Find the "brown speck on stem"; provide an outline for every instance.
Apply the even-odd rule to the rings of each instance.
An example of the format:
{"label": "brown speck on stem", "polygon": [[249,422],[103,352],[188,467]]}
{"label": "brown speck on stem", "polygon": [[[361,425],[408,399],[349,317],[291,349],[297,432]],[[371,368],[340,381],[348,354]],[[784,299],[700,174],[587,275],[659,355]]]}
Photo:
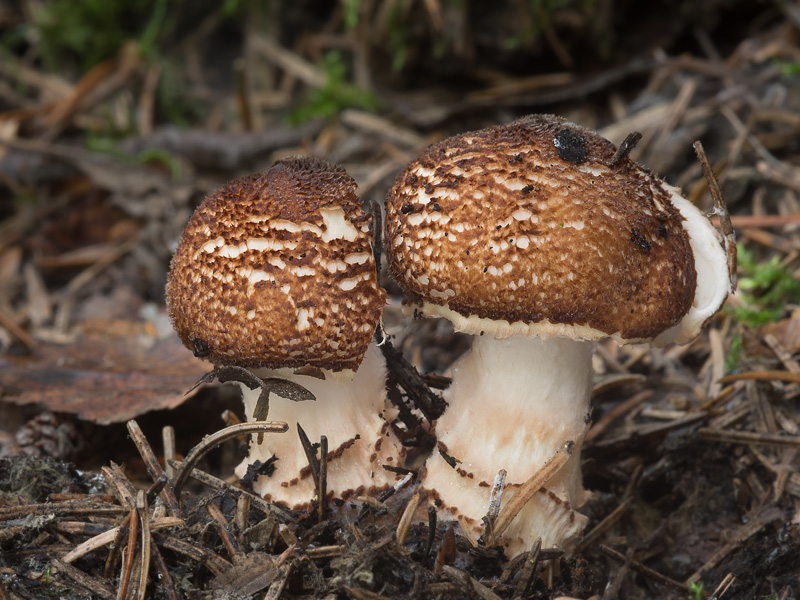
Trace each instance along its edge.
{"label": "brown speck on stem", "polygon": [[459,461],[457,459],[450,455],[440,447],[438,449],[439,454],[444,458],[445,462],[449,465],[454,469],[456,469],[456,466]]}

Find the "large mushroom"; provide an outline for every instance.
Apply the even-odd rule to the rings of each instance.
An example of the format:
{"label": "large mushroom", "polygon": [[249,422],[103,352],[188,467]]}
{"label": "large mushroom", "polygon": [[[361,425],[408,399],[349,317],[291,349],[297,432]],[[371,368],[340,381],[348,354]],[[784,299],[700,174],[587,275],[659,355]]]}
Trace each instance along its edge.
{"label": "large mushroom", "polygon": [[[303,446],[294,431],[298,422],[313,443],[325,435],[328,441],[327,490],[343,497],[387,488],[396,477],[381,466],[396,465],[400,453],[391,431],[385,391],[385,366],[380,352],[370,344],[385,301],[385,292],[378,286],[369,216],[363,210],[356,192],[356,183],[342,168],[317,158],[299,157],[279,161],[266,171],[228,183],[198,206],[185,230],[173,258],[167,286],[167,310],[184,345],[216,365],[244,367],[262,379],[281,378],[295,383],[314,394],[316,401],[297,402],[273,394],[269,401],[269,419],[289,422],[291,434],[267,437],[261,444],[251,443],[250,455],[236,470],[241,477],[257,459],[267,466],[268,474],[257,477],[253,488],[263,496],[297,509],[308,506],[316,490]],[[262,387],[241,384],[247,418],[253,420]]]}
{"label": "large mushroom", "polygon": [[586,518],[575,511],[586,499],[580,468],[580,447],[589,422],[593,341],[612,336],[621,343],[691,341],[722,305],[732,288],[719,235],[706,217],[676,190],[630,159],[602,137],[555,116],[537,114],[503,125],[451,137],[427,149],[399,175],[386,203],[385,243],[392,274],[407,293],[407,304],[417,313],[448,318],[457,330],[475,335],[471,350],[453,367],[453,382],[446,395],[449,406],[434,428],[440,447],[428,461],[422,483],[440,506],[458,518],[465,532],[476,540],[485,533],[483,517],[487,514],[495,477],[501,469],[507,472],[503,503],[568,442],[575,443],[568,463],[527,503],[498,540],[512,557],[541,537],[544,545],[569,546],[581,532]]}

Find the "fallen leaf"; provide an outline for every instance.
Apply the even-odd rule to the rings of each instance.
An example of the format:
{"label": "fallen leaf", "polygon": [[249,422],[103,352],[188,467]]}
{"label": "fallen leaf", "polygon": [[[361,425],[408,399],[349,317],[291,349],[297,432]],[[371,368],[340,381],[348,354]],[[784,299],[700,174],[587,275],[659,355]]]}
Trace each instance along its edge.
{"label": "fallen leaf", "polygon": [[147,321],[131,321],[119,319],[94,319],[83,324],[81,333],[69,344],[40,344],[33,356],[21,357],[0,354],[0,400],[23,405],[38,404],[52,411],[76,414],[81,418],[103,424],[123,422],[149,411],[175,408],[197,392],[186,393],[210,367],[184,348],[175,334],[159,335],[157,328]]}

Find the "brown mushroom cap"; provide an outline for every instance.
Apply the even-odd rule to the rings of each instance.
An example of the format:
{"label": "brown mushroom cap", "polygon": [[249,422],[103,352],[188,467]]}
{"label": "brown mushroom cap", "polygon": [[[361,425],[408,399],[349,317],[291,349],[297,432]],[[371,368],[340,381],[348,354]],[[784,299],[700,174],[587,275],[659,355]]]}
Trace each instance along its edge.
{"label": "brown mushroom cap", "polygon": [[173,258],[167,285],[167,310],[184,345],[216,364],[271,368],[311,366],[336,371],[357,369],[371,340],[385,300],[385,292],[378,286],[373,254],[370,218],[363,210],[356,192],[356,183],[343,168],[315,158],[300,157],[281,160],[267,170],[229,183],[201,203],[187,226]]}
{"label": "brown mushroom cap", "polygon": [[459,329],[474,333],[492,328],[494,323],[505,323],[495,333],[551,333],[591,339],[612,335],[626,341],[648,340],[680,321],[691,307],[697,285],[693,253],[679,213],[659,178],[626,157],[614,162],[615,146],[600,136],[552,115],[534,115],[500,126],[458,135],[430,147],[399,175],[386,203],[386,248],[392,274],[408,294],[411,303],[426,313],[451,316]]}

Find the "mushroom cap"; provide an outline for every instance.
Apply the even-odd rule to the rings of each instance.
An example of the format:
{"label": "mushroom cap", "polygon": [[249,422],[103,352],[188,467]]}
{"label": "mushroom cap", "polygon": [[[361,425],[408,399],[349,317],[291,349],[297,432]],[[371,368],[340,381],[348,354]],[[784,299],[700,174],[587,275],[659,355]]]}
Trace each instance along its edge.
{"label": "mushroom cap", "polygon": [[166,289],[167,311],[184,345],[216,364],[272,368],[309,366],[336,371],[357,369],[369,344],[385,301],[385,293],[378,285],[372,246],[371,216],[364,213],[356,192],[357,185],[343,168],[317,158],[298,157],[277,161],[269,170],[232,181],[204,200],[190,219],[173,257]]}
{"label": "mushroom cap", "polygon": [[[386,249],[392,274],[406,291],[409,303],[424,313],[448,317],[458,329],[470,333],[492,333],[500,338],[511,335],[562,335],[578,339],[597,339],[611,335],[624,342],[647,341],[677,324],[690,311],[698,284],[692,244],[683,223],[685,218],[671,200],[672,192],[654,174],[626,157],[614,162],[615,146],[597,134],[553,115],[533,115],[499,126],[454,136],[428,148],[399,175],[386,201]],[[708,228],[725,268],[724,254],[709,223]],[[713,309],[714,314],[726,297],[729,284]]]}

